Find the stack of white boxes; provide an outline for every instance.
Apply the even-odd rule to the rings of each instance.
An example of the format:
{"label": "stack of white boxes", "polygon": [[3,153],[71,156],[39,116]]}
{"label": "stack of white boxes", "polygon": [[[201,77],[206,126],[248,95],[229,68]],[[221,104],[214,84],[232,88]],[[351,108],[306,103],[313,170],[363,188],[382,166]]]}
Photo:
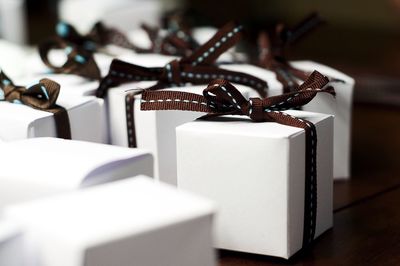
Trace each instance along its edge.
{"label": "stack of white boxes", "polygon": [[[126,96],[133,91],[155,85],[153,81],[132,82],[109,89],[105,99],[94,97],[100,82],[72,75],[49,73],[36,53],[26,58],[27,68],[11,77],[17,85],[29,86],[46,77],[62,85],[57,104],[66,109],[70,120],[72,140],[57,139],[53,114],[19,104],[0,101],[0,261],[0,265],[15,266],[95,266],[99,265],[194,266],[216,266],[215,248],[288,258],[303,248],[305,181],[305,130],[283,125],[274,122],[254,123],[248,117],[228,116],[216,119],[198,120],[205,113],[177,111],[144,111],[140,109],[141,96],[137,95],[130,114],[134,116],[137,148],[128,148]],[[311,72],[315,70],[344,83],[333,83],[337,98],[320,94],[300,111],[290,110],[285,113],[314,123],[317,131],[317,198],[315,239],[332,226],[333,178],[350,178],[350,157],[351,111],[354,80],[339,71],[311,61],[291,62],[297,68]],[[138,54],[123,49],[109,50],[119,54],[94,54],[103,77],[107,74],[111,60],[115,58],[146,67],[160,67],[178,57],[152,54]],[[219,67],[252,75],[268,82],[270,96],[282,94],[282,86],[273,72],[251,65],[231,63]],[[211,37],[216,30],[205,28],[195,32],[195,37],[202,43]],[[234,84],[246,99],[260,96],[248,87]],[[178,91],[202,94],[206,86],[194,86],[189,84]],[[221,62],[232,61],[235,57],[229,52],[221,56]],[[64,50],[53,53],[57,61],[64,57]],[[145,36],[138,31],[133,31],[128,36]],[[64,5],[71,4],[75,1],[64,1]],[[212,220],[218,209],[214,225]]]}

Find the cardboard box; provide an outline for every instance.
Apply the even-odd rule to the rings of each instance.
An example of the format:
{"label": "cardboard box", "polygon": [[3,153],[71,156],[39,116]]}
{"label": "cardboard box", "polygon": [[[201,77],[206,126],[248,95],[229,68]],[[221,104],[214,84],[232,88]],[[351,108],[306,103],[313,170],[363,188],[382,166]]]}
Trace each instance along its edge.
{"label": "cardboard box", "polygon": [[214,210],[214,206],[211,202],[141,176],[75,192],[69,194],[11,207],[6,210],[5,215],[7,219],[16,223],[22,227],[27,242],[31,243],[31,249],[36,256],[31,261],[30,265],[85,266],[112,265],[125,266],[137,265],[146,266],[175,266],[179,265],[192,266],[216,266],[214,251],[212,247],[212,221]]}
{"label": "cardboard box", "polygon": [[[355,83],[354,79],[332,68],[312,61],[295,61],[291,64],[298,69],[310,72],[316,70],[329,77],[339,79],[344,81],[344,83],[336,82],[332,84],[335,88],[336,98],[323,94],[319,94],[308,104],[301,109],[308,111],[330,114],[335,116],[334,125],[334,175],[335,179],[345,179],[350,177],[351,171],[350,161],[351,151],[351,125],[353,92]],[[269,88],[269,95],[272,96],[282,94],[282,84],[276,78],[275,73],[255,66],[243,64],[245,65],[225,65],[222,67],[231,70],[239,70],[246,73],[254,75],[267,81]],[[250,97],[258,97],[254,93]]]}
{"label": "cardboard box", "polygon": [[[0,138],[7,141],[38,137],[57,137],[55,125],[55,120],[52,113],[35,109],[24,105],[0,101]],[[78,97],[66,95],[60,95],[57,101],[57,104],[67,109],[69,117],[71,129],[71,135],[72,139],[103,143],[108,143],[108,134],[106,124],[104,101],[95,97]]]}
{"label": "cardboard box", "polygon": [[[288,258],[301,249],[303,238],[305,191],[305,131],[299,128],[287,126],[272,122],[255,123],[246,117],[221,117],[214,121],[200,120],[185,124],[177,128],[177,154],[178,188],[185,189],[213,200],[219,205],[219,214],[216,220],[216,248],[232,250]],[[317,202],[316,237],[332,227],[333,149],[333,116],[300,111],[286,111],[291,115],[311,121],[317,126]]]}
{"label": "cardboard box", "polygon": [[0,170],[0,209],[7,205],[87,187],[113,181],[141,174],[152,176],[153,170],[153,158],[148,152],[141,150],[124,148],[101,144],[52,138],[36,138],[5,143],[1,143],[0,159],[2,163]]}

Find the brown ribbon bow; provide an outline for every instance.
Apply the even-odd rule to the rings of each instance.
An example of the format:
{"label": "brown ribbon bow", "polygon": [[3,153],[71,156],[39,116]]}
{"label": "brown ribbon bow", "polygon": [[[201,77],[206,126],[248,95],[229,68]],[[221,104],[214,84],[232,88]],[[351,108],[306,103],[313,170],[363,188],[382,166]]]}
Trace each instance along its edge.
{"label": "brown ribbon bow", "polygon": [[4,99],[0,99],[11,103],[22,104],[40,110],[49,112],[54,114],[56,125],[56,133],[59,138],[71,139],[71,133],[69,119],[67,111],[62,107],[56,104],[60,89],[60,85],[52,80],[46,79],[39,80],[39,83],[28,88],[14,85],[10,78],[2,71],[0,73],[0,88],[4,95]]}
{"label": "brown ribbon bow", "polygon": [[294,27],[290,29],[286,27],[282,24],[278,24],[272,32],[268,33],[264,31],[260,33],[258,38],[259,54],[259,59],[258,63],[261,67],[266,68],[275,72],[278,80],[282,83],[284,92],[289,92],[296,88],[303,81],[308,77],[309,73],[295,68],[285,59],[285,51],[288,46],[303,37],[314,29],[323,22],[317,13],[312,13]]}
{"label": "brown ribbon bow", "polygon": [[[233,23],[229,23],[218,31],[212,38],[189,56],[169,63],[163,68],[158,67],[148,68],[128,63],[115,59],[112,62],[108,74],[101,82],[96,94],[97,97],[103,97],[107,94],[107,90],[111,87],[117,86],[121,84],[135,81],[152,80],[158,81],[154,86],[150,87],[144,90],[157,90],[169,87],[183,86],[188,83],[195,84],[207,84],[212,80],[217,78],[226,79],[233,82],[251,87],[257,91],[262,96],[266,96],[267,83],[263,80],[248,74],[222,69],[215,64],[216,59],[223,53],[239,41],[241,34],[242,26],[237,26]],[[131,112],[134,110],[134,96],[143,92],[137,91],[126,95],[126,111],[129,147],[136,147],[136,138],[134,117]]]}
{"label": "brown ribbon bow", "polygon": [[306,134],[306,143],[305,166],[306,171],[305,186],[305,198],[303,248],[309,245],[314,240],[316,224],[317,194],[316,152],[317,134],[315,126],[310,121],[292,116],[281,111],[301,106],[306,104],[312,100],[318,92],[326,92],[334,95],[334,91],[332,87],[326,86],[330,80],[315,70],[304,83],[298,87],[296,91],[262,99],[258,98],[245,99],[237,89],[231,84],[225,80],[218,80],[212,81],[204,91],[203,95],[184,92],[172,91],[144,91],[142,95],[141,110],[176,110],[195,111],[209,113],[204,117],[227,115],[242,115],[249,116],[253,121],[260,122],[275,122],[286,125],[304,129]]}

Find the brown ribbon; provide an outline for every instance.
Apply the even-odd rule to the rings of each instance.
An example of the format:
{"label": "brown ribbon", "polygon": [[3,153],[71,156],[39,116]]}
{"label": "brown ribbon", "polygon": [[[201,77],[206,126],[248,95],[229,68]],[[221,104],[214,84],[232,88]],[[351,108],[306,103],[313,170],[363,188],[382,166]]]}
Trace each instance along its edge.
{"label": "brown ribbon", "polygon": [[[107,45],[111,44],[132,50],[138,53],[156,53],[185,56],[190,54],[198,45],[191,36],[189,32],[179,28],[170,29],[164,37],[159,29],[144,25],[141,26],[147,33],[152,44],[150,49],[141,48],[135,45],[121,32],[116,29],[107,27],[101,22],[96,23],[88,34],[84,35],[79,34],[73,26],[64,22],[59,22],[56,27],[57,36],[50,38],[39,45],[39,53],[41,58],[45,65],[57,73],[75,74],[90,79],[101,79],[100,71],[94,59],[94,53]],[[49,54],[53,49],[64,49],[67,55],[67,60],[62,66],[58,66],[50,61]]]}
{"label": "brown ribbon", "polygon": [[317,13],[312,13],[292,28],[287,28],[282,24],[278,24],[273,31],[268,33],[264,31],[260,33],[258,38],[259,56],[258,63],[261,67],[266,68],[275,72],[278,80],[282,83],[284,92],[292,91],[298,87],[298,85],[308,77],[309,73],[292,67],[285,57],[285,51],[288,46],[306,35],[323,22]]}
{"label": "brown ribbon", "polygon": [[[47,67],[51,69],[56,73],[61,73],[78,75],[89,79],[100,80],[101,76],[100,70],[95,61],[93,56],[93,52],[84,49],[71,43],[68,43],[58,37],[54,37],[49,39],[45,42],[39,45],[39,54],[42,60]],[[67,60],[62,66],[58,66],[52,63],[49,58],[50,51],[54,49],[64,49],[67,56]]]}
{"label": "brown ribbon", "polygon": [[[189,56],[178,60],[173,60],[164,67],[159,67],[147,68],[114,59],[111,64],[108,75],[102,80],[96,94],[99,97],[104,97],[110,87],[114,87],[124,83],[136,81],[153,80],[158,81],[155,85],[144,90],[156,90],[171,87],[183,86],[188,83],[195,84],[208,84],[211,80],[219,78],[251,87],[257,91],[262,96],[266,96],[267,83],[263,80],[248,74],[222,69],[214,63],[217,58],[240,40],[242,27],[237,26],[233,23],[229,23],[218,31],[212,38]],[[129,147],[136,147],[136,138],[135,134],[133,108],[135,95],[139,94],[143,91],[136,91],[126,95],[126,109]]]}
{"label": "brown ribbon", "polygon": [[332,87],[326,86],[330,80],[315,70],[309,77],[295,92],[291,92],[276,96],[262,99],[258,98],[245,99],[237,89],[231,84],[225,80],[218,80],[212,81],[204,91],[203,95],[199,95],[191,93],[174,91],[144,91],[142,95],[141,110],[178,110],[204,112],[209,114],[203,118],[212,116],[231,115],[244,115],[249,117],[256,122],[276,122],[285,125],[301,128],[305,130],[306,138],[305,165],[306,172],[305,181],[305,198],[303,242],[303,249],[313,241],[315,235],[317,203],[317,189],[316,156],[317,134],[315,126],[310,121],[292,116],[281,111],[301,106],[306,104],[312,100],[318,92],[326,92],[334,95],[334,91]]}
{"label": "brown ribbon", "polygon": [[0,88],[4,95],[4,99],[0,99],[2,100],[17,104],[23,104],[32,108],[48,112],[53,113],[55,121],[57,137],[67,139],[71,139],[71,134],[69,118],[66,109],[56,104],[60,89],[60,85],[52,80],[46,79],[39,80],[39,83],[28,88],[14,85],[10,78],[2,71],[0,73]]}

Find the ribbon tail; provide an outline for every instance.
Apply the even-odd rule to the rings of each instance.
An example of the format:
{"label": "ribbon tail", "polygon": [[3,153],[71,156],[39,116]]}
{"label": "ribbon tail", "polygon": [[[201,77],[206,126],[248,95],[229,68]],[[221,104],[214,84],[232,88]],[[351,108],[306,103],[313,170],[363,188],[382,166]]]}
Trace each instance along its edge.
{"label": "ribbon tail", "polygon": [[315,13],[312,13],[287,32],[285,41],[288,43],[293,43],[297,41],[316,28],[324,22],[317,12],[313,12]]}
{"label": "ribbon tail", "polygon": [[214,63],[219,56],[233,46],[240,40],[241,36],[241,32],[243,28],[241,25],[235,25],[235,23],[229,23],[223,27],[208,41],[203,45],[196,50],[188,57],[182,59],[181,62],[190,64],[194,65],[198,65],[202,64],[206,65]]}
{"label": "ribbon tail", "polygon": [[282,112],[269,112],[265,115],[272,119],[276,122],[285,125],[301,128],[305,130],[305,180],[304,203],[304,217],[303,240],[302,248],[305,249],[311,244],[315,236],[317,213],[317,155],[317,134],[315,125],[309,121],[299,118],[297,118]]}

